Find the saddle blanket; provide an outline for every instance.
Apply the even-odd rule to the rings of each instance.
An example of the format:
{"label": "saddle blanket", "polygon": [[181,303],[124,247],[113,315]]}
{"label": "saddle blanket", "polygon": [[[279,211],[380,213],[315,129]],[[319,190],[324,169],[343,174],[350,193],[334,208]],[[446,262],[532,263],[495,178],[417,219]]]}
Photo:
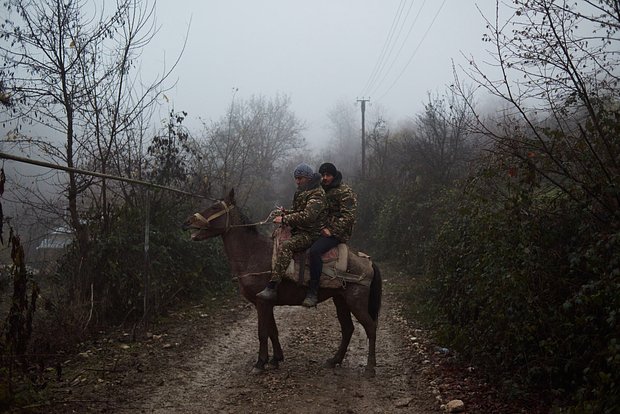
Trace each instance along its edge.
{"label": "saddle blanket", "polygon": [[[361,252],[353,251],[345,244],[340,244],[326,253],[322,256],[323,262],[323,267],[320,282],[320,288],[342,288],[348,283],[355,283],[369,286],[372,281],[374,273],[372,266],[372,262],[367,254]],[[305,286],[308,286],[310,278],[308,261],[306,252],[302,252],[294,255],[293,259],[289,265],[285,274],[285,277]],[[280,243],[290,237],[290,230],[285,226],[280,226],[274,233],[274,261]],[[303,271],[300,271],[300,264],[303,263]]]}
{"label": "saddle blanket", "polygon": [[[372,263],[367,255],[360,252],[356,253],[352,252],[347,248],[346,260],[347,266],[343,269],[335,266],[338,261],[324,262],[320,282],[320,288],[341,288],[345,287],[347,283],[354,283],[366,286],[370,286],[373,278],[374,272],[372,268]],[[308,286],[310,278],[309,267],[306,260],[304,266],[304,270],[300,278],[300,261],[294,259],[286,270],[285,277],[305,286]]]}

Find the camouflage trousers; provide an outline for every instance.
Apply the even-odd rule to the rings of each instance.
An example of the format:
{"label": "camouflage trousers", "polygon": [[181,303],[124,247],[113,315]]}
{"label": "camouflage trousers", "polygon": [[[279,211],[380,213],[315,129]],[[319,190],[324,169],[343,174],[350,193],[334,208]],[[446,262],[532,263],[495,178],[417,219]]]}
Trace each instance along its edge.
{"label": "camouflage trousers", "polygon": [[294,253],[306,250],[310,247],[317,238],[307,233],[293,234],[291,238],[283,242],[279,253],[273,267],[271,281],[280,282],[284,276],[287,269],[292,259]]}

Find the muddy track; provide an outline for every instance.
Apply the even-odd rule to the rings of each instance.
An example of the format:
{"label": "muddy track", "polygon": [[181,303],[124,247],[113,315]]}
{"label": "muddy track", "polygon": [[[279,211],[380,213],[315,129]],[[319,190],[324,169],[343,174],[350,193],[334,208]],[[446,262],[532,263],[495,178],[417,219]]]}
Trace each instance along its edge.
{"label": "muddy track", "polygon": [[377,376],[371,380],[362,376],[367,352],[366,339],[361,325],[357,324],[347,357],[341,366],[335,369],[324,368],[323,363],[336,349],[339,333],[339,326],[335,317],[335,309],[331,303],[325,303],[310,311],[299,307],[277,307],[276,316],[280,326],[280,337],[285,353],[285,361],[279,367],[259,375],[250,375],[256,356],[256,318],[252,308],[244,308],[245,316],[200,348],[195,357],[167,372],[165,382],[168,386],[145,387],[138,393],[142,398],[135,401],[135,406],[118,412],[129,412],[138,407],[152,413],[202,413],[206,412],[221,413],[382,413],[409,398],[413,398],[402,411],[414,413],[436,412],[438,405],[424,387],[419,387],[416,375],[402,363],[408,360],[406,353],[402,348],[402,334],[389,323],[380,324]]}
{"label": "muddy track", "polygon": [[259,375],[250,374],[258,352],[256,313],[253,307],[238,297],[225,301],[216,309],[199,306],[174,314],[167,322],[156,327],[138,340],[127,341],[128,335],[121,332],[86,344],[82,353],[67,361],[61,381],[51,381],[48,387],[49,403],[31,407],[29,411],[37,412],[192,413],[341,413],[354,414],[387,413],[440,413],[440,404],[454,398],[474,398],[476,394],[454,386],[445,387],[440,358],[446,358],[436,352],[423,331],[414,328],[403,317],[395,291],[402,289],[401,282],[386,280],[377,340],[377,362],[376,377],[368,379],[363,376],[367,352],[367,341],[362,326],[355,321],[355,331],[346,357],[341,366],[329,369],[322,364],[337,350],[340,334],[334,305],[329,301],[321,303],[315,310],[296,307],[278,307],[275,312],[285,359],[278,369],[270,369]]}

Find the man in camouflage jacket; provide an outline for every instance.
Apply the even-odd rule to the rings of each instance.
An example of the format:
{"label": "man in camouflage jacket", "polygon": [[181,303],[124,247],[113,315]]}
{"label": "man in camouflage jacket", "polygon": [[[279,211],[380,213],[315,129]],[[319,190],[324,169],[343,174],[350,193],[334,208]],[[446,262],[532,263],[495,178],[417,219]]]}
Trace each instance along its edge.
{"label": "man in camouflage jacket", "polygon": [[308,307],[316,306],[318,299],[318,289],[323,265],[321,256],[326,252],[340,243],[346,243],[350,238],[356,219],[357,199],[356,195],[350,187],[342,182],[342,175],[331,162],[320,165],[319,172],[322,176],[322,186],[326,194],[328,209],[326,225],[321,230],[321,237],[316,240],[309,249],[310,275],[310,287],[302,305]]}
{"label": "man in camouflage jacket", "polygon": [[272,270],[272,277],[266,288],[256,295],[261,298],[267,300],[277,300],[277,285],[282,279],[290,263],[295,252],[308,249],[321,235],[321,230],[324,226],[327,212],[327,206],[325,192],[321,186],[321,176],[313,171],[311,167],[302,163],[295,168],[294,173],[295,180],[298,187],[293,198],[293,205],[291,210],[283,210],[282,214],[274,218],[274,223],[281,223],[291,227],[291,238],[283,242]]}

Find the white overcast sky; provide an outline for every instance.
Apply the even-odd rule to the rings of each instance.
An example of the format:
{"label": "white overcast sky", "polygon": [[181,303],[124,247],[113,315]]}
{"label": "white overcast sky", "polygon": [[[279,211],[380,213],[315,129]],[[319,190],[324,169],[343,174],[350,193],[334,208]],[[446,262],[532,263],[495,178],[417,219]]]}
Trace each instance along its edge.
{"label": "white overcast sky", "polygon": [[[453,80],[451,60],[458,64],[467,64],[462,54],[484,60],[488,45],[480,41],[486,27],[478,8],[493,19],[495,8],[495,0],[312,0],[190,0],[180,1],[158,0],[156,12],[159,32],[144,55],[142,69],[146,78],[149,71],[171,62],[181,49],[184,37],[188,33],[187,44],[179,65],[173,76],[178,82],[172,90],[166,93],[175,109],[188,111],[189,126],[198,125],[198,118],[209,121],[225,116],[233,95],[233,87],[238,89],[235,99],[261,94],[273,98],[277,93],[290,95],[294,112],[308,126],[305,135],[310,142],[322,142],[327,134],[327,112],[341,101],[355,105],[357,98],[370,98],[371,109],[381,107],[384,114],[394,123],[410,117],[419,111],[428,91],[443,91]],[[375,77],[370,78],[376,67],[381,69]]]}

